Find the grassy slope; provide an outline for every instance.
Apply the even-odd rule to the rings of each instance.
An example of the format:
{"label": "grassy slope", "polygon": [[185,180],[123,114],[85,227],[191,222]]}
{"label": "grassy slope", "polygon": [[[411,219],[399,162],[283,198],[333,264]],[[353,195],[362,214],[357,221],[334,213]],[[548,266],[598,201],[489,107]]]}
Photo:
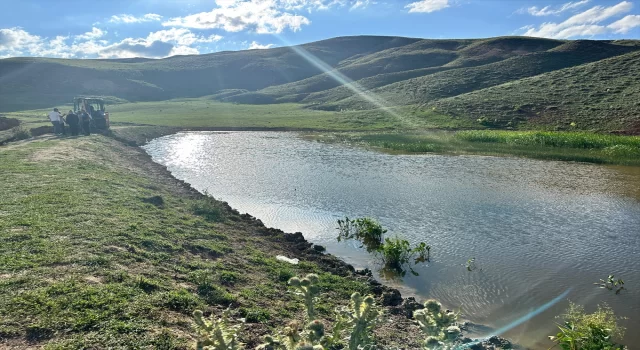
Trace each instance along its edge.
{"label": "grassy slope", "polygon": [[[372,89],[373,93],[392,104],[401,105],[422,104],[448,97],[460,95],[469,92],[561,69],[580,65],[631,52],[634,48],[597,42],[570,42],[554,48],[548,51],[513,57],[493,63],[472,67],[466,67],[438,72],[421,77],[406,80],[377,89]],[[344,89],[329,91],[319,98],[308,97],[304,102],[320,102],[325,103],[317,108],[330,109],[368,109],[373,107],[356,96],[343,100],[339,100],[354,93],[344,94]],[[513,99],[508,94],[504,99]]]}
{"label": "grassy slope", "polygon": [[640,53],[636,52],[588,64],[556,71],[437,101],[428,106],[444,114],[461,116],[473,119],[484,117],[497,121],[526,120],[534,126],[543,127],[548,126],[566,130],[572,122],[580,129],[605,131],[610,130],[621,130],[633,133],[640,133],[640,119],[637,112],[640,103],[632,96],[637,96],[640,91],[637,78],[640,73]]}
{"label": "grassy slope", "polygon": [[[280,231],[267,229],[249,217],[241,216],[221,204],[189,190],[154,163],[139,149],[128,147],[112,139],[96,135],[89,137],[61,139],[46,137],[35,141],[16,143],[0,148],[0,170],[3,180],[0,198],[0,347],[44,346],[50,349],[121,348],[125,343],[127,347],[185,349],[195,336],[190,314],[196,307],[216,313],[231,304],[237,317],[246,317],[249,323],[243,327],[243,340],[254,346],[269,328],[282,325],[284,319],[301,317],[300,298],[287,292],[286,280],[293,275],[311,272],[320,273],[324,295],[318,309],[322,317],[327,317],[335,304],[346,299],[352,291],[368,292],[371,286],[351,277],[348,271],[330,257],[310,253],[306,245],[288,242]],[[411,326],[401,317],[381,329],[380,338],[384,344],[407,343],[408,333],[398,329]],[[277,254],[302,258],[303,263],[294,266],[275,260]]]}
{"label": "grassy slope", "polygon": [[[130,101],[153,101],[182,97],[198,97],[212,94],[222,89],[243,89],[256,90],[272,85],[281,84],[306,78],[319,73],[318,69],[288,47],[265,50],[253,50],[233,52],[221,52],[212,54],[191,56],[177,56],[160,60],[73,60],[30,58],[12,58],[0,60],[0,76],[3,82],[0,86],[0,111],[12,111],[38,107],[44,107],[69,102],[74,95],[91,94],[120,97]],[[363,36],[337,38],[306,44],[301,47],[328,64],[332,66],[347,58],[379,51],[392,47],[405,45],[419,39]]]}
{"label": "grassy slope", "polygon": [[[610,110],[620,111],[624,118],[633,119],[635,107],[626,102],[623,95],[603,102],[597,92],[603,81],[624,80],[632,93],[637,85],[623,70],[608,69],[608,74],[582,74],[584,65],[640,49],[637,41],[562,41],[536,38],[508,37],[457,40],[453,39],[437,40],[394,37],[359,36],[335,38],[302,45],[295,49],[286,47],[267,50],[253,50],[192,56],[178,56],[160,60],[137,59],[125,60],[78,60],[15,58],[0,60],[0,111],[12,111],[67,103],[73,95],[96,94],[108,96],[114,101],[157,101],[208,96],[218,101],[251,104],[302,103],[313,108],[327,110],[366,110],[374,107],[341,84],[351,80],[387,105],[402,108],[443,100],[437,114],[476,120],[478,115],[494,120],[527,120],[543,114],[548,118],[537,118],[537,125],[555,126],[566,122],[566,115],[577,112],[580,119],[589,110],[599,119],[595,129],[604,130],[635,128],[634,120],[620,120],[617,115],[601,109],[605,102]],[[547,107],[549,98],[540,98],[546,90],[535,96],[525,96],[532,104],[520,109],[521,94],[536,94],[537,84],[557,90],[566,89],[581,91],[582,95],[560,93],[564,104],[581,105],[559,113],[540,113],[538,109]],[[501,89],[498,104],[484,103],[487,88],[513,82],[519,90]],[[322,71],[312,61],[318,61],[346,78],[337,80]],[[564,85],[555,86],[558,75],[543,74],[562,71],[565,75],[561,77]],[[624,67],[633,75],[637,67],[634,61]],[[310,61],[300,53],[301,49],[312,55]],[[269,124],[256,117],[254,121],[262,126]],[[589,129],[593,123],[579,123],[582,128]],[[460,100],[444,100],[459,95]],[[289,105],[281,107],[288,115]],[[353,126],[365,125],[359,119]],[[482,108],[467,108],[475,103]],[[360,119],[361,113],[348,116]],[[503,128],[507,123],[494,123]]]}

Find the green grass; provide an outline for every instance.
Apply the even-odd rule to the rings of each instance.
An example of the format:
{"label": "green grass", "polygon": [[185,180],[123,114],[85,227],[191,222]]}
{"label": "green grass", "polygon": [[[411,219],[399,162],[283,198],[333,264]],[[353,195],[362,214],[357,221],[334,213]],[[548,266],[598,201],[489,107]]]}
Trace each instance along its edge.
{"label": "green grass", "polygon": [[[329,274],[315,262],[305,261],[296,266],[275,260],[276,255],[293,256],[280,236],[263,236],[255,233],[256,225],[245,223],[239,215],[211,199],[194,194],[181,187],[160,167],[152,163],[142,151],[100,135],[78,138],[47,138],[0,147],[0,172],[4,178],[0,190],[0,337],[8,347],[44,347],[48,349],[128,348],[146,348],[187,349],[194,334],[190,313],[197,308],[211,313],[231,305],[236,315],[271,328],[287,319],[301,315],[297,296],[289,293],[286,281],[290,276],[312,272],[321,273],[327,313],[340,303],[344,295],[356,291],[370,291],[366,283]],[[243,340],[255,346],[268,328],[244,334]]]}
{"label": "green grass", "polygon": [[582,132],[535,132],[475,130],[452,132],[436,131],[417,133],[344,133],[313,135],[308,137],[330,142],[347,142],[394,152],[411,153],[477,154],[482,155],[511,155],[539,159],[573,161],[597,163],[640,166],[640,137],[608,135]]}

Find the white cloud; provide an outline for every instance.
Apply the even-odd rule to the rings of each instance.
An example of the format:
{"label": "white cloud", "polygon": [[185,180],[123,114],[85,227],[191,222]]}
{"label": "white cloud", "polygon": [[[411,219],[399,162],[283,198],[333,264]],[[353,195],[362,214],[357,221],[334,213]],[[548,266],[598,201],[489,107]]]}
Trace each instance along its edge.
{"label": "white cloud", "polygon": [[187,46],[197,43],[206,43],[215,42],[221,40],[223,37],[219,35],[202,36],[198,36],[186,28],[173,28],[150,33],[146,40],[149,42],[157,41],[168,42],[172,42],[178,45]]}
{"label": "white cloud", "polygon": [[163,17],[157,14],[150,13],[144,15],[140,17],[136,17],[132,15],[127,14],[113,15],[109,20],[110,23],[123,23],[127,24],[138,23],[146,22],[161,21]]}
{"label": "white cloud", "polygon": [[627,15],[627,16],[619,20],[608,25],[607,28],[608,28],[614,31],[614,33],[622,34],[626,34],[632,29],[640,26],[640,15]]}
{"label": "white cloud", "polygon": [[107,32],[95,27],[93,27],[91,32],[87,32],[83,34],[75,36],[76,41],[77,40],[90,40],[97,39],[104,36]]}
{"label": "white cloud", "polygon": [[39,36],[29,34],[29,33],[18,27],[13,27],[15,28],[0,29],[0,53],[7,51],[7,55],[22,55],[26,49],[27,50],[37,44],[41,40]]}
{"label": "white cloud", "polygon": [[[566,11],[572,10],[587,4],[591,1],[589,0],[580,0],[582,1],[570,2],[566,3],[560,6],[546,6],[542,8],[539,8],[535,6],[527,8],[525,12],[535,16],[541,16],[558,15]],[[524,13],[526,9],[522,9],[518,12]]]}
{"label": "white cloud", "polygon": [[409,13],[429,13],[441,10],[450,7],[449,0],[423,0],[414,2],[407,5],[404,7],[409,9]]}
{"label": "white cloud", "polygon": [[376,2],[369,0],[357,0],[351,5],[350,10],[363,9],[367,8],[368,6],[372,4],[376,4]]}
{"label": "white cloud", "polygon": [[172,18],[162,23],[165,26],[205,29],[219,28],[229,32],[237,32],[245,30],[252,30],[259,34],[280,33],[287,29],[295,32],[301,30],[303,26],[308,25],[312,22],[306,17],[292,11],[305,11],[310,12],[318,10],[327,10],[333,7],[340,7],[349,6],[353,9],[365,7],[376,2],[369,0],[216,0],[217,7],[210,11],[179,17]]}
{"label": "white cloud", "polygon": [[94,27],[91,32],[73,37],[73,41],[69,44],[70,36],[57,36],[51,39],[33,35],[19,28],[0,29],[0,56],[6,57],[23,55],[69,58],[119,58],[142,57],[161,58],[176,55],[200,54],[199,49],[191,46],[195,44],[204,44],[216,42],[223,38],[219,35],[213,35],[205,36],[196,34],[185,28],[173,28],[150,33],[146,38],[128,38],[114,43],[100,39],[105,33]]}
{"label": "white cloud", "polygon": [[[595,6],[585,11],[572,16],[563,22],[557,23],[550,22],[544,23],[537,28],[533,27],[528,28],[523,35],[527,36],[542,37],[560,39],[566,39],[576,37],[592,36],[606,33],[610,31],[618,32],[624,28],[623,24],[618,24],[618,28],[611,28],[601,23],[605,21],[630,11],[634,5],[631,2],[623,1],[615,5],[609,7],[599,6]],[[634,21],[630,18],[629,23]]]}
{"label": "white cloud", "polygon": [[173,26],[202,29],[219,28],[229,32],[238,32],[248,28],[253,29],[258,33],[280,33],[286,29],[294,31],[300,30],[302,26],[310,24],[310,20],[303,16],[281,11],[278,5],[295,6],[297,4],[289,0],[284,4],[274,0],[253,0],[249,1],[229,0],[217,0],[218,7],[209,12],[200,13],[183,17],[173,18],[163,23],[164,26]]}
{"label": "white cloud", "polygon": [[248,49],[250,50],[255,49],[268,49],[274,46],[274,44],[268,44],[262,45],[258,43],[255,41],[253,41],[250,45]]}

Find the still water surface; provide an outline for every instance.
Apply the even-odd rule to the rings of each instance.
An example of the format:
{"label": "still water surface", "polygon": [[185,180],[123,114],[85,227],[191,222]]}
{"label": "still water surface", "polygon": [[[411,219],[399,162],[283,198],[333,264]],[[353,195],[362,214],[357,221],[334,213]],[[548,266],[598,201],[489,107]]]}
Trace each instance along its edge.
{"label": "still water surface", "polygon": [[[355,266],[378,270],[378,262],[353,243],[336,243],[336,220],[340,218],[369,216],[378,219],[389,231],[413,242],[425,241],[431,245],[432,261],[415,267],[419,277],[407,276],[401,281],[386,281],[420,298],[437,298],[445,305],[460,310],[467,319],[499,330],[524,317],[528,321],[502,334],[523,345],[541,349],[550,347],[546,336],[555,333],[554,319],[567,305],[567,299],[587,305],[588,310],[605,301],[620,315],[628,318],[626,344],[637,344],[640,340],[640,252],[640,168],[599,166],[589,164],[495,157],[430,155],[390,155],[352,147],[304,140],[294,133],[258,132],[188,132],[152,140],[145,148],[155,161],[165,165],[177,177],[229,204],[241,212],[248,212],[270,226],[289,232],[302,231],[308,240],[321,245]],[[625,279],[627,289],[620,296],[592,284],[612,273]],[[545,312],[532,316],[535,309],[567,291],[569,296]],[[466,260],[475,256],[477,269],[470,273],[465,267]]]}

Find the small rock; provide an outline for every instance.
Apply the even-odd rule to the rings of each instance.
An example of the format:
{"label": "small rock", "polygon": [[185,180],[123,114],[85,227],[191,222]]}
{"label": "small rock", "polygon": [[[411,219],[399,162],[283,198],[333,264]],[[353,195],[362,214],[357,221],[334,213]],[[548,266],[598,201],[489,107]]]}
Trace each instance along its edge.
{"label": "small rock", "polygon": [[402,299],[401,294],[397,289],[391,289],[384,293],[383,294],[383,300],[382,302],[383,306],[396,306],[401,304],[402,303]]}
{"label": "small rock", "polygon": [[415,310],[423,309],[425,307],[424,306],[416,301],[414,297],[409,297],[403,301],[402,307],[403,307],[406,317],[410,318],[412,317]]}
{"label": "small rock", "polygon": [[359,275],[366,276],[372,276],[372,271],[370,269],[366,268],[361,270],[356,270],[355,273]]}
{"label": "small rock", "polygon": [[320,252],[325,252],[326,250],[327,249],[323,246],[319,245],[314,245],[313,248],[315,251]]}

